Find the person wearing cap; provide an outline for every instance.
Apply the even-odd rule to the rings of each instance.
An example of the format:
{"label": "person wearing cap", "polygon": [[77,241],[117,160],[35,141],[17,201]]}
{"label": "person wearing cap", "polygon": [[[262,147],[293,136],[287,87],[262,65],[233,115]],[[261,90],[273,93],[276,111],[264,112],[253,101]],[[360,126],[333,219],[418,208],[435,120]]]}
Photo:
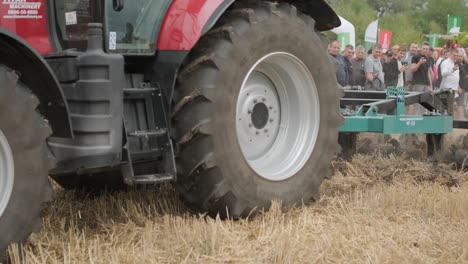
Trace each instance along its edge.
{"label": "person wearing cap", "polygon": [[396,87],[398,83],[398,79],[400,71],[399,69],[397,60],[394,55],[392,51],[393,50],[389,50],[385,53],[386,57],[386,61],[383,64],[383,70],[385,78],[385,83],[386,87],[387,87],[391,86]]}

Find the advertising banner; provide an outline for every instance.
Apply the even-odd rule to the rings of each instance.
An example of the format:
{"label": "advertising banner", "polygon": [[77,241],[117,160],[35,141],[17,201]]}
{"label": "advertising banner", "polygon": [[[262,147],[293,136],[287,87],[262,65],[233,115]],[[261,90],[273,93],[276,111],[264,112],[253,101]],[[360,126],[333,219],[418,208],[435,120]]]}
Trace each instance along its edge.
{"label": "advertising banner", "polygon": [[348,32],[345,32],[337,34],[337,38],[340,45],[340,51],[341,53],[344,49],[346,45],[351,44],[350,41],[350,33]]}
{"label": "advertising banner", "polygon": [[431,33],[430,33],[428,37],[429,38],[429,42],[430,46],[435,48],[439,46],[439,42],[440,36],[439,34]]}
{"label": "advertising banner", "polygon": [[392,35],[392,31],[388,30],[380,30],[379,35],[379,44],[383,46],[382,47],[383,52],[385,52],[390,49],[391,45]]}
{"label": "advertising banner", "polygon": [[377,43],[378,25],[378,20],[374,20],[376,21],[373,21],[367,26],[365,34],[365,45],[366,51],[370,49],[373,45]]}
{"label": "advertising banner", "polygon": [[355,46],[355,41],[356,43],[355,36],[355,29],[354,25],[342,17],[339,17],[341,22],[340,26],[331,30],[331,32],[335,33],[337,35],[337,39],[339,42],[341,51],[343,51],[345,46],[349,44],[350,45]]}
{"label": "advertising banner", "polygon": [[456,34],[460,33],[460,31],[462,19],[460,16],[456,16],[448,15],[448,23],[447,30],[449,34]]}

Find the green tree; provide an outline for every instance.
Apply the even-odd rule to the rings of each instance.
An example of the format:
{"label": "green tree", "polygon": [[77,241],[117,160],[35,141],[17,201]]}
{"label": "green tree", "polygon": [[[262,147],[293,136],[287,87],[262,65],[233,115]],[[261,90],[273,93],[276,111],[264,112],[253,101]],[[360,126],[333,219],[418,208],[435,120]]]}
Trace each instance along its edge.
{"label": "green tree", "polygon": [[468,44],[468,32],[462,32],[456,39],[460,46],[463,47],[467,46]]}
{"label": "green tree", "polygon": [[368,24],[379,17],[379,28],[393,31],[393,38],[392,43],[404,44],[402,43],[421,42],[424,40],[424,34],[435,33],[445,34],[447,29],[447,15],[456,15],[462,17],[462,31],[468,31],[468,0],[364,0],[328,0],[327,2],[332,6],[339,15],[351,22],[355,26],[356,32],[356,44],[362,44],[364,40],[364,35]]}
{"label": "green tree", "polygon": [[454,15],[462,17],[462,31],[468,31],[468,8],[466,0],[429,0],[427,7],[423,12],[425,21],[434,21],[436,24],[443,25],[444,32],[440,33],[446,33],[447,23],[447,15]]}
{"label": "green tree", "polygon": [[374,10],[368,5],[366,1],[358,0],[335,0],[330,2],[331,5],[337,13],[339,15],[349,21],[354,25],[356,33],[356,45],[363,44],[364,40],[365,31],[369,23],[377,18],[375,10]]}
{"label": "green tree", "polygon": [[412,20],[412,16],[407,12],[403,12],[393,15],[387,15],[382,17],[379,27],[382,29],[392,30],[393,34],[392,41],[392,45],[397,44],[409,44],[413,42],[423,42],[423,32],[414,24]]}
{"label": "green tree", "polygon": [[406,0],[367,0],[367,3],[376,11],[377,11],[380,17],[385,15],[392,14],[397,14],[401,12],[416,11],[423,9],[425,4],[428,0],[410,0],[412,1]]}

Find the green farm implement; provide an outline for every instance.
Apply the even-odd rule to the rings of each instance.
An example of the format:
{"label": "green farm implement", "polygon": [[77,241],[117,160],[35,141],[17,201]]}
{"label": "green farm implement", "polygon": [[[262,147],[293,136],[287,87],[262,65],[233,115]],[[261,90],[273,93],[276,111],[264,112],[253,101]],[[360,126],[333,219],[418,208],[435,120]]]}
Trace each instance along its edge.
{"label": "green farm implement", "polygon": [[[357,133],[364,132],[379,133],[388,135],[393,134],[426,134],[427,148],[427,153],[430,158],[442,148],[442,140],[444,135],[451,132],[455,128],[468,128],[468,121],[454,120],[452,115],[453,111],[453,100],[454,96],[451,90],[440,89],[433,92],[405,92],[404,87],[388,87],[386,92],[375,91],[345,90],[345,94],[341,101],[341,112],[345,120],[344,124],[340,128],[339,142],[343,150],[342,154],[343,158],[349,159],[356,151],[356,147]],[[418,104],[424,108],[424,114],[420,115],[407,114],[407,109]]]}

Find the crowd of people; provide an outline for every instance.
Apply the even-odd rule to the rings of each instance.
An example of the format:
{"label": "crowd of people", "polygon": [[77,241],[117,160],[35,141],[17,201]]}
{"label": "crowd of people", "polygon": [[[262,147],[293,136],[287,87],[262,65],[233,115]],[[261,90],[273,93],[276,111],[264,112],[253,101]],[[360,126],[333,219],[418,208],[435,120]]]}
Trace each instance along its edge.
{"label": "crowd of people", "polygon": [[[437,89],[451,89],[455,95],[454,115],[463,119],[464,112],[468,113],[468,46],[460,48],[448,41],[442,50],[436,50],[427,43],[422,43],[421,48],[417,42],[411,43],[407,49],[396,44],[389,50],[384,52],[381,45],[375,44],[367,53],[362,45],[355,48],[351,45],[346,45],[340,54],[340,45],[338,41],[333,41],[329,44],[328,53],[336,59],[336,75],[338,83],[342,86],[358,86],[365,90],[384,91],[388,86],[403,87],[408,91],[425,92],[431,92]],[[419,109],[414,114],[422,114]]]}

